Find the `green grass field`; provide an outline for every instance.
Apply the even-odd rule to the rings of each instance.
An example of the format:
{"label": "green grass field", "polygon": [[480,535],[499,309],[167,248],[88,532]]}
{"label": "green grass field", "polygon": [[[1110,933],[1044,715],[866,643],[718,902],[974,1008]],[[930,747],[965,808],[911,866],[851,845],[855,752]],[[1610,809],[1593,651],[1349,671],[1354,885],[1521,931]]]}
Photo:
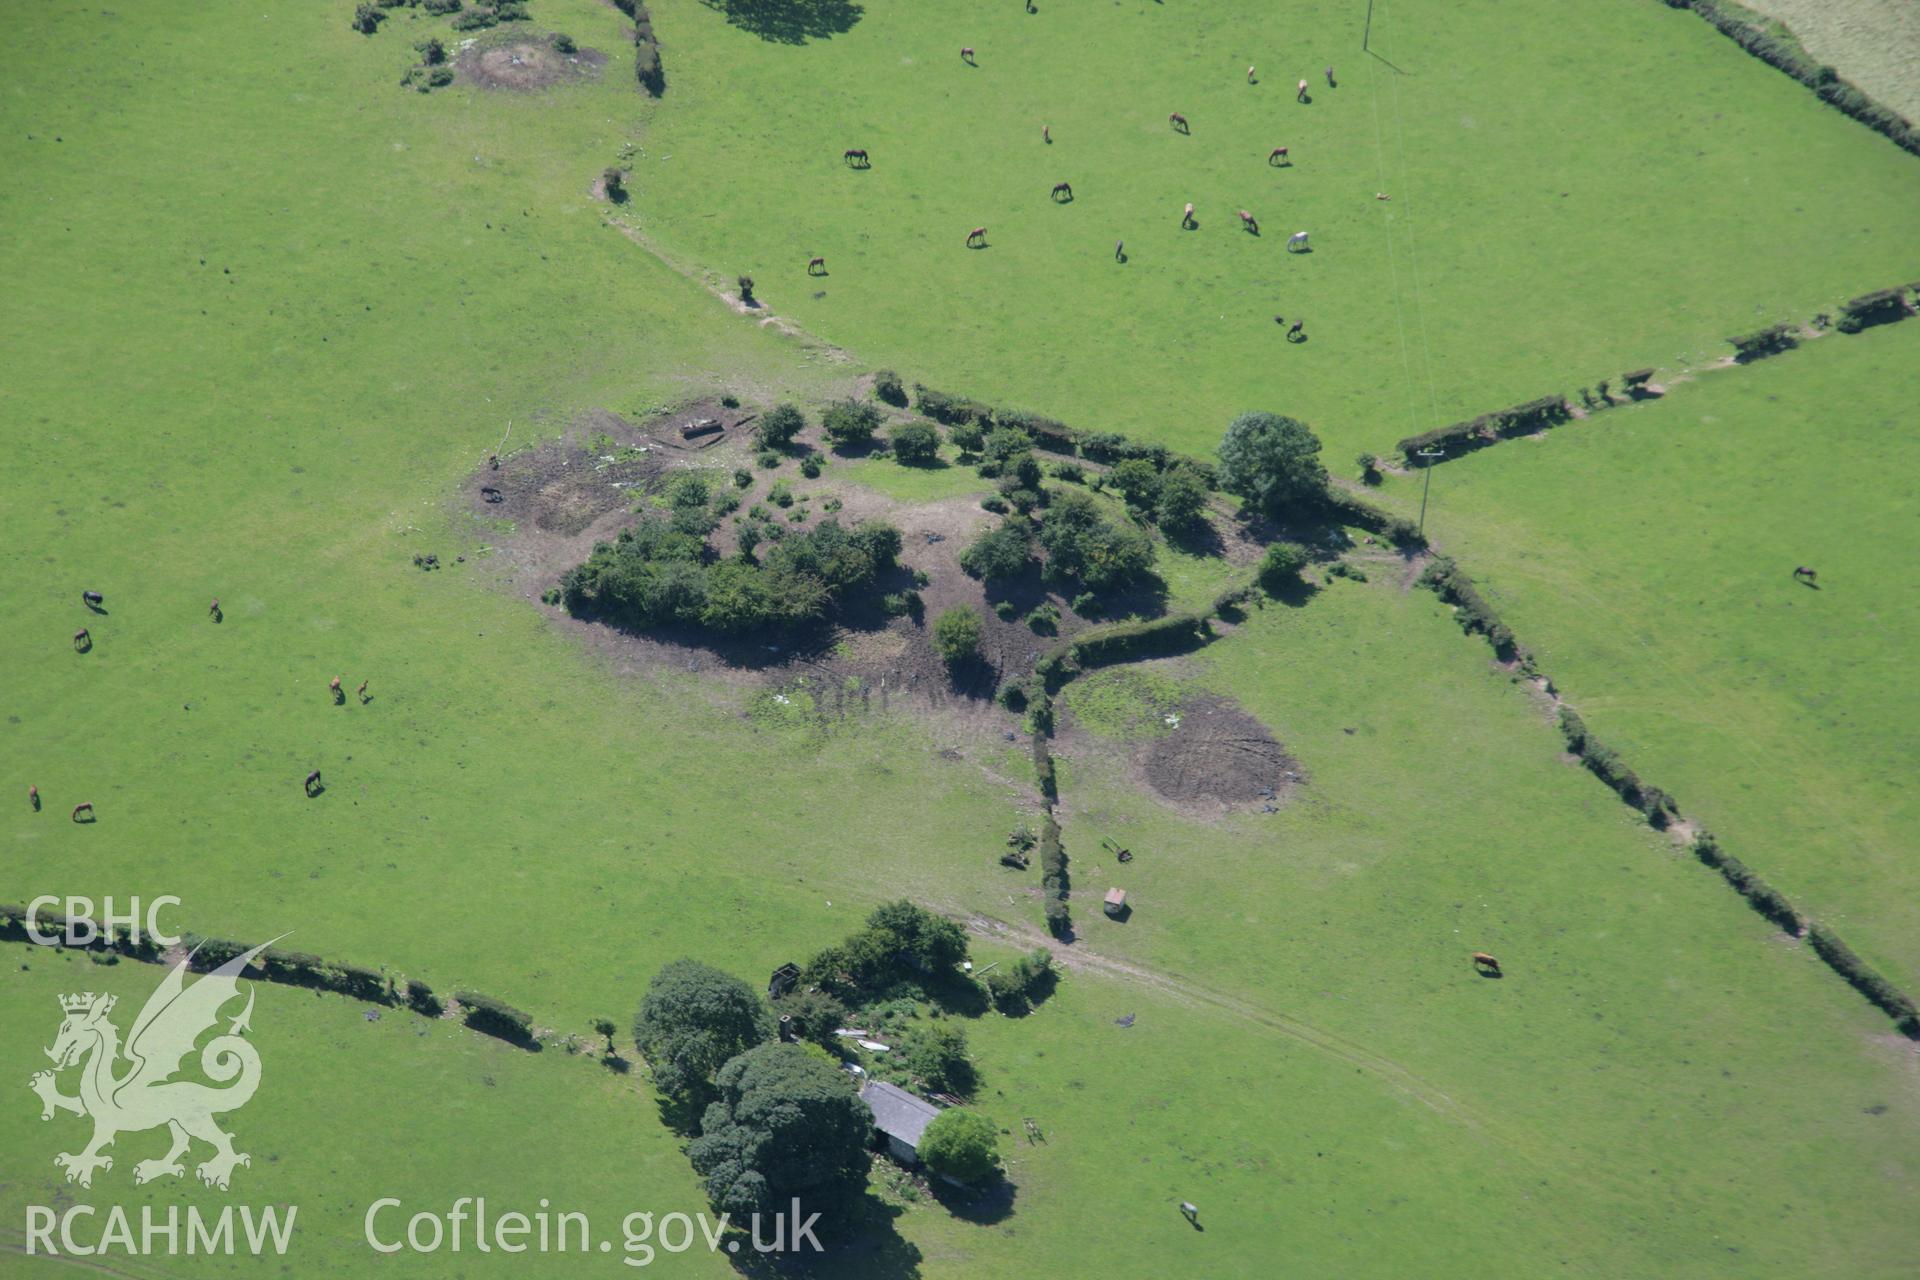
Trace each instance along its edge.
{"label": "green grass field", "polygon": [[[125,1275],[615,1274],[619,1257],[380,1257],[359,1236],[371,1199],[550,1201],[604,1220],[702,1208],[702,1193],[641,1069],[621,1077],[558,1044],[604,1016],[625,1028],[652,972],[690,954],[757,982],[903,896],[977,923],[982,964],[1039,940],[1038,877],[996,865],[1006,831],[1039,809],[1017,718],[939,698],[839,718],[769,701],[781,673],[718,678],[591,640],[502,587],[499,528],[457,497],[489,452],[552,439],[592,409],[629,416],[717,390],[816,406],[873,368],[1202,451],[1251,404],[1311,417],[1336,461],[1418,427],[1632,363],[1706,361],[1726,333],[1920,272],[1920,169],[1687,17],[1656,5],[1375,7],[1374,45],[1407,74],[1356,53],[1361,6],[1307,5],[1278,22],[1250,5],[968,8],[655,4],[670,87],[657,105],[635,92],[627,23],[590,0],[531,0],[534,23],[608,55],[600,75],[533,93],[399,89],[416,41],[450,23],[404,7],[362,37],[346,4],[277,9],[168,1],[137,13],[44,8],[18,19],[30,49],[1,90],[2,435],[1,897],[178,895],[178,923],[494,994],[554,1034],[536,1055],[403,1012],[263,983],[253,1021],[266,1083],[231,1126],[255,1157],[231,1195],[130,1185],[156,1135],[128,1136],[90,1192],[56,1181],[82,1122],[42,1123],[28,1090],[67,991],[110,989],[135,1008],[162,971],[7,945],[0,971],[0,1274],[54,1274],[18,1253],[29,1204],[300,1204],[301,1243],[285,1263],[131,1259]],[[1486,1274],[1897,1277],[1912,1265],[1920,1108],[1910,1044],[1562,756],[1545,711],[1382,554],[1297,609],[1271,604],[1197,654],[1069,685],[1057,751],[1079,938],[1059,991],[1031,1016],[970,1021],[983,1112],[1005,1130],[1012,1212],[969,1217],[874,1178],[875,1220],[822,1273],[874,1277]],[[1490,586],[1593,725],[1748,859],[1890,969],[1912,976],[1899,817],[1902,511],[1912,507],[1897,430],[1919,333],[1888,330],[1678,388],[1668,400],[1443,468],[1432,527]],[[1309,780],[1276,814],[1183,815],[1153,799],[1129,760],[1163,706],[1200,693],[1234,698],[1285,742]],[[823,475],[914,504],[986,491],[975,471],[836,459]],[[1169,608],[1202,607],[1245,569],[1163,547]],[[845,353],[734,314],[710,288],[748,271],[774,309]],[[633,144],[633,198],[614,228],[591,184]],[[1522,470],[1589,449],[1577,500]],[[1342,80],[1296,107],[1284,55]],[[1694,430],[1713,415],[1799,467]],[[1738,586],[1778,603],[1757,627],[1733,625]],[[785,44],[749,28],[808,14],[826,23]],[[1825,591],[1786,593],[1785,562],[1818,562]],[[1510,976],[1480,981],[1462,959],[1476,947],[1502,954]],[[703,1251],[655,1262],[668,1273],[729,1274]],[[1311,343],[1281,344],[1273,311],[1309,315]],[[1097,911],[1110,882],[1137,904],[1124,926]],[[1686,598],[1717,602],[1725,623],[1679,617]],[[1099,849],[1108,835],[1139,851],[1122,873]],[[1229,226],[1242,204],[1266,222],[1258,240]],[[1529,559],[1580,565],[1535,587]],[[968,255],[959,237],[984,220],[994,247]],[[838,164],[845,145],[873,149],[871,173]],[[331,676],[373,699],[329,702]],[[1591,629],[1567,600],[1618,615]]]}
{"label": "green grass field", "polygon": [[[1903,641],[1920,623],[1906,579],[1919,458],[1907,430],[1920,330],[1897,326],[1822,339],[1784,357],[1682,384],[1667,397],[1449,463],[1435,472],[1428,528],[1475,573],[1499,610],[1597,734],[1679,799],[1682,810],[1908,988],[1920,983],[1920,929],[1911,845],[1916,703]],[[1818,591],[1794,583],[1789,572],[1802,563],[1820,571]],[[1417,478],[1395,480],[1390,498],[1417,504]]]}
{"label": "green grass field", "polygon": [[[821,335],[929,384],[1205,451],[1243,408],[1269,408],[1314,422],[1338,455],[1644,363],[1671,367],[1720,355],[1724,337],[1920,274],[1920,165],[1754,61],[1698,19],[1649,2],[1564,6],[1375,4],[1372,45],[1407,74],[1359,52],[1363,4],[1291,5],[1282,18],[1259,4],[1050,6],[866,6],[848,31],[795,44],[760,39],[695,0],[654,5],[660,29],[673,32],[668,96],[634,163],[632,219],[685,255],[753,278],[771,306]],[[1308,344],[1287,345],[1273,315],[1308,319]],[[1827,218],[1812,192],[1844,193],[1845,217]],[[872,169],[850,171],[839,158],[850,145],[870,150]],[[1287,235],[1310,230],[1313,254],[1285,253]],[[969,253],[962,238],[984,223],[992,248]],[[1238,229],[1242,207],[1262,221],[1258,239]],[[1177,227],[1185,201],[1197,205],[1198,231]],[[1268,151],[1285,144],[1294,166],[1268,168]],[[1051,204],[1050,186],[1071,181],[1073,203]],[[825,280],[803,274],[813,254],[828,260]],[[1292,101],[1300,77],[1314,86],[1311,106]],[[1168,128],[1171,111],[1189,116],[1191,137]]]}

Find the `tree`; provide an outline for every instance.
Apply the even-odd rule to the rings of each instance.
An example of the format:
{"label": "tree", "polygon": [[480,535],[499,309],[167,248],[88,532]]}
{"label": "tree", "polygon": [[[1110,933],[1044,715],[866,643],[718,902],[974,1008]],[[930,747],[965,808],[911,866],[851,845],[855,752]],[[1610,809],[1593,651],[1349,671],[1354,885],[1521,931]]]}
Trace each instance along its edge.
{"label": "tree", "polygon": [[775,1002],[775,1014],[788,1018],[793,1034],[804,1040],[836,1053],[839,1049],[837,1029],[851,1025],[849,1012],[843,1003],[827,991],[810,986],[793,990]]}
{"label": "tree", "polygon": [[975,578],[1007,580],[1020,576],[1032,564],[1031,528],[1026,520],[1015,518],[1003,522],[997,527],[982,532],[961,554],[959,561],[964,571]]}
{"label": "tree", "polygon": [[754,282],[751,276],[743,274],[737,277],[737,283],[741,300],[745,304],[750,306],[754,304]]}
{"label": "tree", "polygon": [[694,1169],[704,1177],[713,1207],[739,1217],[785,1206],[791,1198],[804,1196],[809,1206],[850,1196],[864,1185],[872,1113],[856,1093],[849,1077],[805,1045],[777,1043],[756,1047],[726,1062],[715,1078],[720,1097],[708,1107],[702,1121],[702,1135],[687,1148]]}
{"label": "tree", "polygon": [[931,1091],[969,1096],[976,1084],[976,1073],[968,1055],[965,1033],[948,1020],[913,1029],[907,1036],[902,1055],[905,1066]]}
{"label": "tree", "polygon": [[823,427],[828,437],[837,445],[861,445],[870,441],[881,422],[881,414],[876,406],[862,401],[846,400],[834,404],[825,411],[822,418]]}
{"label": "tree", "polygon": [[1221,487],[1248,500],[1270,515],[1278,516],[1300,509],[1318,506],[1326,495],[1327,473],[1319,458],[1320,442],[1311,429],[1295,419],[1264,412],[1247,412],[1236,418],[1228,429],[1218,450]]}
{"label": "tree", "polygon": [[[443,42],[435,36],[418,43],[415,47],[422,55],[422,63],[429,66],[440,65],[446,61],[447,55]],[[609,189],[618,184],[616,180],[609,183]],[[611,169],[607,172],[617,174],[618,170]]]}
{"label": "tree", "polygon": [[755,429],[755,444],[763,449],[786,449],[806,426],[806,420],[802,412],[790,403],[781,403],[760,418]]}
{"label": "tree", "polygon": [[983,624],[977,611],[967,606],[956,606],[941,613],[935,620],[934,637],[936,648],[949,667],[957,666],[979,653]]}
{"label": "tree", "polygon": [[1060,491],[1039,530],[1039,542],[1048,555],[1046,571],[1050,579],[1076,578],[1096,592],[1128,581],[1151,566],[1154,555],[1153,543],[1145,533],[1130,525],[1122,526],[1107,519],[1092,495],[1078,491]]}
{"label": "tree", "polygon": [[895,459],[903,464],[922,465],[933,462],[937,458],[940,441],[938,429],[928,422],[916,421],[893,428],[889,438]]}
{"label": "tree", "polygon": [[351,24],[353,29],[363,34],[371,35],[376,32],[381,21],[385,20],[386,14],[372,3],[361,3],[356,8]]}
{"label": "tree", "polygon": [[1299,544],[1288,542],[1278,542],[1269,546],[1260,563],[1257,573],[1258,580],[1269,593],[1276,594],[1299,584],[1301,571],[1308,563],[1308,552]]}
{"label": "tree", "polygon": [[742,1052],[773,1037],[775,1023],[758,994],[736,977],[689,958],[670,963],[654,976],[633,1024],[636,1047],[646,1058],[663,1093],[684,1098],[699,1091],[722,1065]]}
{"label": "tree", "polygon": [[983,449],[985,441],[985,432],[976,420],[969,420],[951,425],[949,429],[949,439],[962,453],[977,454]]}
{"label": "tree", "polygon": [[1160,472],[1150,461],[1140,458],[1132,458],[1121,462],[1112,468],[1108,476],[1107,484],[1122,493],[1130,507],[1151,511],[1156,507],[1162,484]]}
{"label": "tree", "polygon": [[880,948],[889,958],[903,957],[918,969],[935,975],[953,969],[967,958],[968,950],[965,932],[959,924],[904,899],[881,905],[867,919],[866,932],[877,936]]}
{"label": "tree", "polygon": [[998,1168],[997,1131],[991,1122],[976,1113],[960,1108],[950,1108],[934,1118],[924,1130],[917,1151],[932,1171],[968,1184],[988,1177]]}
{"label": "tree", "polygon": [[1165,473],[1161,480],[1156,509],[1156,521],[1163,529],[1173,531],[1185,530],[1200,522],[1206,508],[1208,488],[1204,479],[1193,467],[1179,466]]}

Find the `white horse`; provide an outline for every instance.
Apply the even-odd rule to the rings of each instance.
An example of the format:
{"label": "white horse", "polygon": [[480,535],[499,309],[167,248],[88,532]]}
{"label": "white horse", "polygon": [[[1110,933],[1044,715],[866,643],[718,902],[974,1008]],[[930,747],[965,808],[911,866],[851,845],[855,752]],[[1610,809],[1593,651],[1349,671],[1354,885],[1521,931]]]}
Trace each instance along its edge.
{"label": "white horse", "polygon": [[1287,250],[1294,252],[1308,250],[1308,232],[1302,231],[1291,235],[1286,243]]}

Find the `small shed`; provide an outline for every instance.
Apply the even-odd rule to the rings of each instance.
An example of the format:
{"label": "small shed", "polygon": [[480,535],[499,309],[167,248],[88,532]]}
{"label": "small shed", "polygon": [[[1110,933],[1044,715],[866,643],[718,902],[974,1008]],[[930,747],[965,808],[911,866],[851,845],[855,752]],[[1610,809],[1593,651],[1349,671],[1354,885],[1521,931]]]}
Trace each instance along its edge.
{"label": "small shed", "polygon": [[777,999],[793,989],[799,980],[800,969],[792,963],[785,963],[772,972],[768,986],[768,995],[770,999]]}
{"label": "small shed", "polygon": [[1124,918],[1129,912],[1125,890],[1115,887],[1108,890],[1105,895],[1103,903],[1103,909],[1106,915],[1112,918],[1119,919]]}
{"label": "small shed", "polygon": [[910,1166],[918,1163],[918,1144],[927,1126],[941,1111],[934,1105],[892,1084],[868,1079],[859,1093],[872,1111],[876,1128],[887,1140],[889,1152],[900,1163]]}

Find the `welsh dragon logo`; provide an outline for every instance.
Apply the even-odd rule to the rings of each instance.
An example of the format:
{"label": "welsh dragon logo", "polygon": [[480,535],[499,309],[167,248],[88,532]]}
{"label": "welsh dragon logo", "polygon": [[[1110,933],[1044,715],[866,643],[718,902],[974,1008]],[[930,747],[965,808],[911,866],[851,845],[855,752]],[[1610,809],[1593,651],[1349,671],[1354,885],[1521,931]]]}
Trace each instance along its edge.
{"label": "welsh dragon logo", "polygon": [[[211,1145],[215,1153],[196,1168],[200,1181],[225,1191],[235,1166],[250,1165],[250,1156],[235,1150],[232,1139],[212,1117],[237,1110],[253,1097],[261,1077],[258,1051],[239,1034],[248,1028],[254,1000],[250,987],[245,1008],[199,1051],[201,1072],[224,1088],[174,1078],[204,1032],[217,1026],[222,1007],[239,996],[238,975],[269,943],[233,958],[189,987],[184,979],[190,958],[176,963],[138,1014],[123,1048],[110,1016],[117,997],[89,992],[60,997],[65,1016],[53,1046],[46,1051],[55,1068],[34,1074],[29,1085],[42,1101],[44,1121],[63,1110],[94,1119],[94,1134],[82,1151],[53,1157],[69,1181],[88,1188],[96,1169],[112,1170],[112,1158],[101,1153],[121,1134],[165,1126],[171,1134],[171,1148],[160,1158],[139,1161],[133,1168],[136,1184],[185,1174],[181,1159],[195,1138]],[[78,1096],[59,1093],[55,1074],[80,1066]]]}

